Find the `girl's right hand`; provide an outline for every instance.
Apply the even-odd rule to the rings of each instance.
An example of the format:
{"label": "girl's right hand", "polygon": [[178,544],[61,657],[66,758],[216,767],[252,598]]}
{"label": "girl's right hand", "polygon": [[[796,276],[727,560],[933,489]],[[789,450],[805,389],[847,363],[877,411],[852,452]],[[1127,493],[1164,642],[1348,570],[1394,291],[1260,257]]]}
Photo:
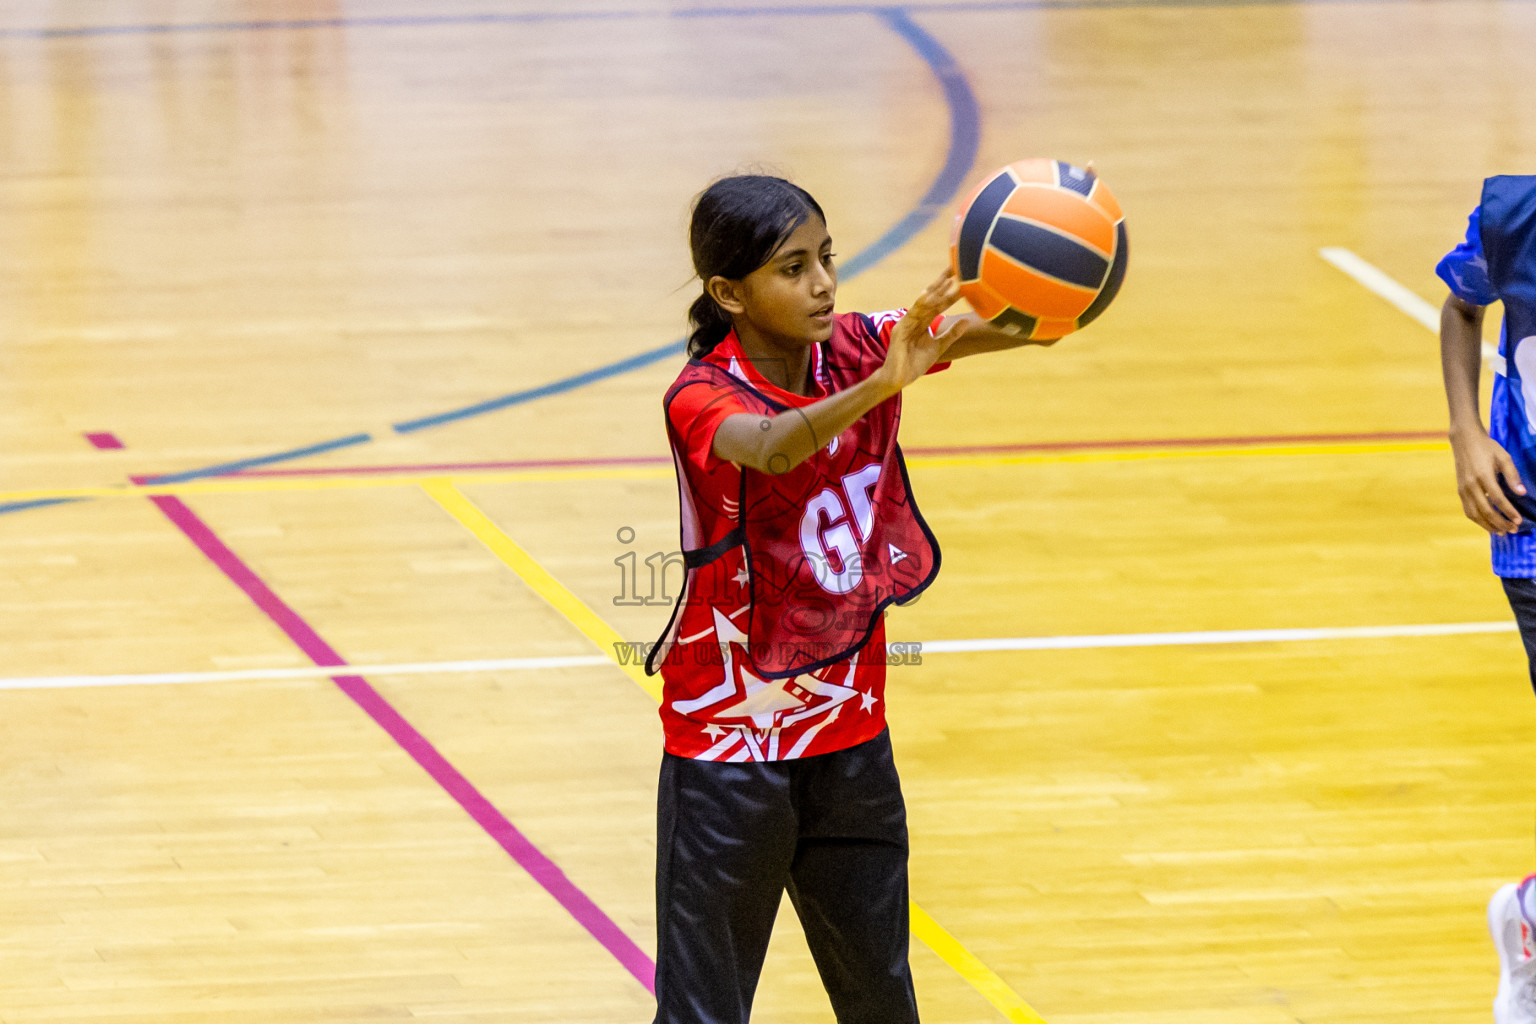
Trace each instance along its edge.
{"label": "girl's right hand", "polygon": [[1479,429],[1468,434],[1452,433],[1452,443],[1459,493],[1466,516],[1491,534],[1504,535],[1516,533],[1522,521],[1519,513],[1504,493],[1501,481],[1517,494],[1524,495],[1526,491],[1512,460],[1504,448]]}
{"label": "girl's right hand", "polygon": [[967,329],[969,321],[960,320],[936,337],[929,331],[933,321],[960,298],[959,283],[951,268],[947,270],[923,292],[893,329],[885,362],[879,372],[892,392],[898,391],[927,373],[949,345]]}

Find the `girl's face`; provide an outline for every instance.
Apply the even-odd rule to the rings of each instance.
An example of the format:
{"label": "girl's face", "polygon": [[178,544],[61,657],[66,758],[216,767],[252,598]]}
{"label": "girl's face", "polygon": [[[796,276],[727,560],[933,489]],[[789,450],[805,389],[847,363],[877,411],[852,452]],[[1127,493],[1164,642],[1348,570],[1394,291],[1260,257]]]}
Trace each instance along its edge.
{"label": "girl's face", "polygon": [[765,264],[730,287],[732,302],[721,302],[740,327],[757,334],[763,341],[785,348],[802,348],[831,338],[837,278],[830,238],[824,220],[812,214],[791,233]]}

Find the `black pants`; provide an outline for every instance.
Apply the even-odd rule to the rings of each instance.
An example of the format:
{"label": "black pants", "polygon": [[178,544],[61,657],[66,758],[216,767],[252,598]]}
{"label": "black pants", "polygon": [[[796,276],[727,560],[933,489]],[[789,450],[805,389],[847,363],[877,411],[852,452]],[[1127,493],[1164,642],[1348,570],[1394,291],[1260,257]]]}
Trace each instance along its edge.
{"label": "black pants", "polygon": [[916,1024],[918,1017],[908,958],[909,924],[905,809],[887,732],[843,751],[791,761],[725,764],[664,755],[658,792],[658,893],[657,1024],[746,1024],[782,893],[787,889],[840,1024]]}
{"label": "black pants", "polygon": [[1521,578],[1500,578],[1515,617],[1527,654],[1532,686],[1536,690],[1536,580]]}

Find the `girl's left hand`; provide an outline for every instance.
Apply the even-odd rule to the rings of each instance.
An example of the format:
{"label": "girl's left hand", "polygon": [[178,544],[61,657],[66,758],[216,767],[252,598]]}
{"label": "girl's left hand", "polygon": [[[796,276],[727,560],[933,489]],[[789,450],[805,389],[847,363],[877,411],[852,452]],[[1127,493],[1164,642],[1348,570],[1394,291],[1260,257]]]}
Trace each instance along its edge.
{"label": "girl's left hand", "polygon": [[893,329],[886,359],[881,371],[895,390],[900,390],[925,374],[940,358],[946,349],[968,329],[970,321],[958,319],[937,336],[929,332],[933,321],[959,299],[959,284],[952,270],[947,269],[908,309],[906,313]]}

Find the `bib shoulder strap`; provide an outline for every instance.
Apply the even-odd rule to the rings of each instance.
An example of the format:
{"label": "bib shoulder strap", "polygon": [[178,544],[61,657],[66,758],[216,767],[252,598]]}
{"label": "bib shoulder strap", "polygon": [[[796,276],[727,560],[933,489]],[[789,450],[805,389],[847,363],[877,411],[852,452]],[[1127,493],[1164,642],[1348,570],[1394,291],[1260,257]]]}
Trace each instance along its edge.
{"label": "bib shoulder strap", "polygon": [[668,409],[677,395],[687,387],[698,385],[708,385],[734,394],[746,400],[747,404],[761,406],[764,411],[781,412],[789,407],[766,396],[727,370],[712,363],[697,359],[692,359],[667,392],[663,400],[664,408]]}

